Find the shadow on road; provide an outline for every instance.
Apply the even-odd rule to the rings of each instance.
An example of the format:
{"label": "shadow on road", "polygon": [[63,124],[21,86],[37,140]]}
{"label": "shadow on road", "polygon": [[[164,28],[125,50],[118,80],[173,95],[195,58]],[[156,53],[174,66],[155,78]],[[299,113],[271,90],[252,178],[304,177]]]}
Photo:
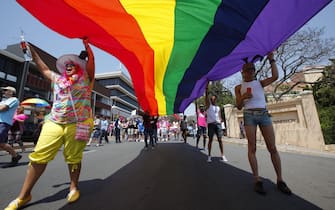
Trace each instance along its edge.
{"label": "shadow on road", "polygon": [[12,164],[9,162],[0,162],[0,167],[3,168],[8,168],[17,167],[25,165],[27,165],[30,163],[28,162],[20,162],[16,164]]}
{"label": "shadow on road", "polygon": [[[275,184],[269,180],[264,180],[265,187],[268,192],[266,196],[261,196],[253,192],[252,185],[253,179],[251,174],[228,164],[220,162],[218,158],[209,163],[206,162],[207,156],[188,144],[172,143],[165,143],[160,145],[154,150],[142,151],[137,158],[104,180],[98,180],[96,179],[80,182],[81,197],[78,202],[64,206],[63,210],[71,209],[92,210],[102,209],[125,210],[149,210],[153,209],[162,210],[189,210],[250,209],[278,210],[289,209],[321,209],[306,200],[294,195],[288,196],[277,191]],[[63,190],[52,196],[34,203],[47,202],[63,199],[67,195],[67,190]]]}

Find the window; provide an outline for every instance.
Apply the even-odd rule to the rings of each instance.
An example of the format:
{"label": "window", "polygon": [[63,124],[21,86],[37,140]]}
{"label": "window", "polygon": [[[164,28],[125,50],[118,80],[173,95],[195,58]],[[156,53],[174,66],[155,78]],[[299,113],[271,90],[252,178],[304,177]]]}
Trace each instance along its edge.
{"label": "window", "polygon": [[7,78],[6,79],[10,81],[15,82],[17,81],[17,77],[13,75],[9,74],[7,74]]}

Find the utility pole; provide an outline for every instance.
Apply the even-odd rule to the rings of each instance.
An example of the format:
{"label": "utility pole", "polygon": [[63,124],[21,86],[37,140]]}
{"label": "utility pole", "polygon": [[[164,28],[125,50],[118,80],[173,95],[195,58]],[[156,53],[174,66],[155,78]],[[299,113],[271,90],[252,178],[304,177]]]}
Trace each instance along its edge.
{"label": "utility pole", "polygon": [[24,54],[24,59],[25,59],[23,68],[22,77],[20,83],[18,94],[18,98],[20,102],[21,101],[23,100],[24,93],[24,89],[26,82],[29,69],[29,63],[32,59],[31,58],[30,52],[28,48],[27,44],[24,38],[24,34],[22,30],[21,33],[20,39],[21,39],[20,45],[22,50]]}

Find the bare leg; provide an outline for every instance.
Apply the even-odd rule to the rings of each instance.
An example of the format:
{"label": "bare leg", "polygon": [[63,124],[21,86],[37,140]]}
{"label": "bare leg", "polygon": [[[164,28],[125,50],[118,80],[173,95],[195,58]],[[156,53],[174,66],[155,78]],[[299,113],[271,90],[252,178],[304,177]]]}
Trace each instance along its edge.
{"label": "bare leg", "polygon": [[199,135],[197,135],[196,144],[196,148],[198,148],[199,141],[201,136]]}
{"label": "bare leg", "polygon": [[220,139],[218,136],[219,147],[221,154],[221,156],[224,156],[223,148],[223,144],[221,136]]}
{"label": "bare leg", "polygon": [[205,150],[206,142],[206,135],[204,135],[203,138],[203,147]]}
{"label": "bare leg", "polygon": [[24,199],[25,198],[31,194],[31,191],[35,184],[43,173],[44,172],[47,165],[48,164],[41,164],[31,163],[31,164],[28,168],[24,183],[23,185],[20,193],[19,196],[20,199]]}
{"label": "bare leg", "polygon": [[[88,146],[92,143],[93,139],[92,134],[87,144]],[[93,132],[92,131],[92,133],[93,133]]]}
{"label": "bare leg", "polygon": [[274,130],[272,125],[268,125],[270,126],[261,126],[260,128],[266,144],[267,148],[270,153],[272,162],[277,176],[277,181],[282,181],[281,162],[279,154],[276,148]]}
{"label": "bare leg", "polygon": [[70,184],[70,191],[74,189],[78,189],[78,183],[81,170],[81,163],[77,163],[79,164],[68,164],[68,166],[70,178],[71,183]]}
{"label": "bare leg", "polygon": [[248,158],[250,166],[251,166],[252,172],[256,182],[259,181],[261,181],[258,172],[258,165],[256,155],[256,133],[257,127],[255,126],[245,126],[245,129],[248,142]]}
{"label": "bare leg", "polygon": [[21,132],[20,134],[16,135],[16,141],[19,145],[21,149],[22,152],[25,152],[25,150],[23,142],[21,138],[21,134],[22,136]]}
{"label": "bare leg", "polygon": [[13,147],[6,143],[0,143],[0,148],[8,152],[12,157],[16,157],[17,155],[17,154],[13,148]]}
{"label": "bare leg", "polygon": [[208,145],[208,156],[211,156],[211,150],[213,137],[211,138],[209,138]]}

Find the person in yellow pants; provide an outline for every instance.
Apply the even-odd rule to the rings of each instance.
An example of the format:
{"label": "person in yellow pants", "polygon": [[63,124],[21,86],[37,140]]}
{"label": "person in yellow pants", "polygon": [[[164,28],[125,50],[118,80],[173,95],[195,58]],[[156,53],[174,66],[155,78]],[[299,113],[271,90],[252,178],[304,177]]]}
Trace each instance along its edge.
{"label": "person in yellow pants", "polygon": [[35,184],[46,169],[47,164],[56,156],[61,146],[65,146],[63,154],[68,167],[70,178],[70,186],[69,193],[67,197],[67,202],[74,202],[79,199],[80,195],[78,187],[78,182],[81,169],[81,163],[83,152],[87,142],[82,140],[75,139],[77,126],[78,123],[84,123],[88,125],[91,132],[93,126],[93,122],[91,106],[91,94],[93,86],[95,70],[94,59],[93,53],[86,38],[83,42],[86,49],[79,56],[73,54],[61,56],[56,63],[57,68],[60,74],[50,70],[42,60],[34,48],[30,46],[32,54],[33,60],[44,77],[52,81],[52,85],[54,98],[50,114],[43,125],[39,139],[35,148],[34,152],[29,155],[30,161],[26,177],[19,196],[8,205],[5,210],[19,209],[30,201],[32,197],[31,192]]}

